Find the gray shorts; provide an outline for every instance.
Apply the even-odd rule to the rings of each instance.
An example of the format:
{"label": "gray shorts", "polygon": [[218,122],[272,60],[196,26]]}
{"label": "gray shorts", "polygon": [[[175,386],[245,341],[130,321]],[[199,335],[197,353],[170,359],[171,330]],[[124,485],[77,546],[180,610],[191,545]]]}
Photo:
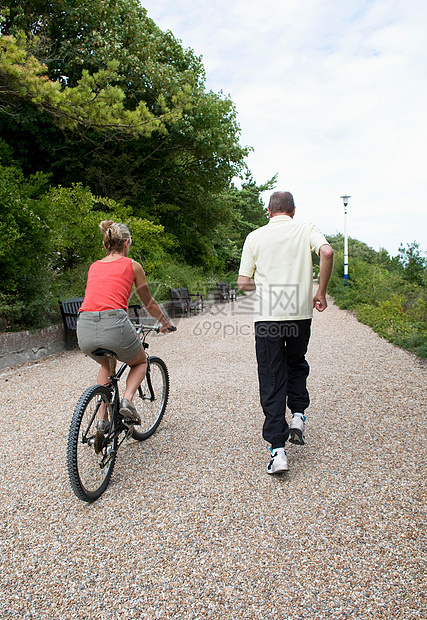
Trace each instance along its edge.
{"label": "gray shorts", "polygon": [[117,358],[121,361],[128,363],[138,356],[142,347],[140,339],[125,310],[120,309],[95,312],[81,312],[78,317],[77,324],[77,337],[80,348],[83,352],[99,363],[102,358],[95,356],[91,353],[99,347],[109,349],[115,352]]}

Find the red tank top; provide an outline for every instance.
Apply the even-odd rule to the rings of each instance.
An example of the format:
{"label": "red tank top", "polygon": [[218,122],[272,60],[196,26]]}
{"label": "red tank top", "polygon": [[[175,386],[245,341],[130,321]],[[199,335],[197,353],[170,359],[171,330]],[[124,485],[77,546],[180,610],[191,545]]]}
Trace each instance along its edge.
{"label": "red tank top", "polygon": [[134,279],[134,273],[132,265],[133,260],[124,256],[116,260],[109,262],[97,261],[90,266],[88,273],[88,278],[86,287],[84,300],[79,311],[102,311],[116,309],[128,309],[128,300],[130,296]]}

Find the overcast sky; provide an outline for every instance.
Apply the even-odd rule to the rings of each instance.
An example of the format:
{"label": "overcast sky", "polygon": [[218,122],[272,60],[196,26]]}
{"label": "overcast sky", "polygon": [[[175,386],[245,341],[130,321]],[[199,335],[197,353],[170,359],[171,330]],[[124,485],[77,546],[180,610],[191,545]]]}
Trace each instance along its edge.
{"label": "overcast sky", "polygon": [[162,30],[171,30],[185,48],[191,48],[202,57],[207,76],[206,89],[228,94],[235,103],[242,132],[240,143],[255,148],[246,161],[258,185],[278,174],[276,189],[294,193],[298,219],[316,223],[326,235],[344,231],[343,193],[350,195],[347,220],[348,234],[377,249],[384,247],[393,255],[397,254],[400,243],[418,242],[423,250],[427,250],[427,191],[426,152],[427,144],[427,1],[421,0],[141,0],[148,14]]}

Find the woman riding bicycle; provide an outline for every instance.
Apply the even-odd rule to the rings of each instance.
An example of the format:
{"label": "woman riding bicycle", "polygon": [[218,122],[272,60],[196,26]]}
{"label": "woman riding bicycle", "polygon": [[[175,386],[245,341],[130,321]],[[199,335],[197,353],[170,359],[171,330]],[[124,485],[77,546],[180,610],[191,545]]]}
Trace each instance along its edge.
{"label": "woman riding bicycle", "polygon": [[93,356],[93,351],[99,348],[113,350],[119,360],[127,363],[130,368],[126,383],[126,388],[120,406],[120,414],[129,422],[140,423],[139,415],[132,401],[138,387],[144,378],[147,370],[147,359],[139,337],[127,314],[129,297],[134,283],[137,292],[146,310],[161,323],[161,332],[165,333],[173,328],[172,323],[165,317],[158,304],[151,295],[142,266],[128,257],[131,240],[130,232],[126,226],[109,220],[100,222],[100,227],[103,233],[103,244],[107,254],[104,258],[95,262],[90,266],[84,300],[80,308],[77,324],[77,338],[81,350],[101,365],[96,382],[102,385],[107,384],[110,373],[108,357]]}

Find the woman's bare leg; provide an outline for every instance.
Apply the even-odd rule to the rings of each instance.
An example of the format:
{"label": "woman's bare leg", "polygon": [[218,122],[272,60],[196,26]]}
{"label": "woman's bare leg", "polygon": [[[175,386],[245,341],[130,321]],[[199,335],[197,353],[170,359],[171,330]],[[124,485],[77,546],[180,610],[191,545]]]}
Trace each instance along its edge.
{"label": "woman's bare leg", "polygon": [[143,380],[146,374],[147,370],[147,359],[144,351],[142,349],[138,356],[128,363],[130,369],[129,373],[127,377],[125,391],[123,397],[133,403],[133,398],[138,387]]}
{"label": "woman's bare leg", "polygon": [[[105,385],[109,382],[109,378],[111,375],[110,366],[108,358],[102,358],[100,362],[100,367],[97,378],[97,383],[101,385]],[[104,402],[102,402],[100,407],[98,411],[97,418],[100,420],[108,420],[108,414],[107,416],[106,406]]]}

